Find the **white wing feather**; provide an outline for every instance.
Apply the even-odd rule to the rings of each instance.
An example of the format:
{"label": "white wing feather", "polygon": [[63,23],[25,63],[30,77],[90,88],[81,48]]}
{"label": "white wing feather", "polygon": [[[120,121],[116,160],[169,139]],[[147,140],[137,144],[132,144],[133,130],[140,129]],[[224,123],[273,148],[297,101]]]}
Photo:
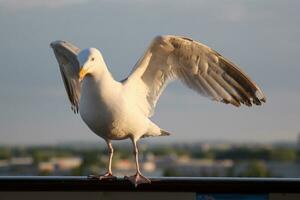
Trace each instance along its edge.
{"label": "white wing feather", "polygon": [[158,36],[153,41],[148,49],[135,66],[128,78],[123,81],[124,87],[135,91],[130,93],[131,97],[136,99],[136,102],[145,115],[150,116],[153,114],[155,106],[160,95],[169,81],[178,78],[189,87],[203,95],[209,97],[214,100],[232,104],[239,107],[241,103],[250,106],[253,104],[259,105],[266,100],[265,96],[257,85],[240,69],[234,64],[212,49],[200,43],[188,38],[177,36]]}

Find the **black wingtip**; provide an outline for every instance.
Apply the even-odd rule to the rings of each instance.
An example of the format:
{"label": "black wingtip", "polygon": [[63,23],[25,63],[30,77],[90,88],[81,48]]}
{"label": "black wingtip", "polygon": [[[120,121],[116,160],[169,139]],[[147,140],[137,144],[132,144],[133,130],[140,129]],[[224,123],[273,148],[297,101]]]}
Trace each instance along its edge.
{"label": "black wingtip", "polygon": [[62,42],[63,41],[57,40],[55,41],[54,41],[50,43],[50,47],[53,48],[58,44]]}
{"label": "black wingtip", "polygon": [[168,132],[161,129],[161,136],[168,136],[172,134]]}

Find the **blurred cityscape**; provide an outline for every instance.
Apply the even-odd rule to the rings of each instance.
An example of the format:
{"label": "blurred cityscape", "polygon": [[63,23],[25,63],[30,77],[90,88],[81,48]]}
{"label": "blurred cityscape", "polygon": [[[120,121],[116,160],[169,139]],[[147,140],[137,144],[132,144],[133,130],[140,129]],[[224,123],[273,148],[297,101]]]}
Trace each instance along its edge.
{"label": "blurred cityscape", "polygon": [[[233,177],[300,177],[300,133],[297,141],[288,143],[258,144],[251,143],[237,144],[223,142],[205,143],[197,142],[191,143],[153,144],[149,145],[144,143],[140,144],[140,158],[142,170],[146,176],[199,176],[203,177],[207,176],[222,177],[228,176]],[[24,147],[16,146],[0,146],[0,176],[15,175],[79,175],[100,174],[106,171],[108,157],[106,148],[100,148],[93,144],[84,144],[74,143],[70,144],[46,146],[28,146]],[[115,147],[113,162],[113,173],[118,176],[122,176],[135,173],[135,165],[132,153],[132,148],[129,144],[114,145]]]}

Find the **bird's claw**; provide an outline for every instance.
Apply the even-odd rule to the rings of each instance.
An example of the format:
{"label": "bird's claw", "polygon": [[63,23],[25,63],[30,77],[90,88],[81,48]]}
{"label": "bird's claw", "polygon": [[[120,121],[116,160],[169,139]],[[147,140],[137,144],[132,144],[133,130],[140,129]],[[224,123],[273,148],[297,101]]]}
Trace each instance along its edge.
{"label": "bird's claw", "polygon": [[151,180],[150,180],[141,174],[139,173],[134,174],[136,175],[130,176],[125,176],[124,179],[127,180],[128,180],[136,187],[140,184],[150,184],[151,182]]}
{"label": "bird's claw", "polygon": [[103,175],[88,175],[89,180],[90,179],[105,180],[116,180],[117,178],[117,177],[112,175],[112,173],[108,172]]}

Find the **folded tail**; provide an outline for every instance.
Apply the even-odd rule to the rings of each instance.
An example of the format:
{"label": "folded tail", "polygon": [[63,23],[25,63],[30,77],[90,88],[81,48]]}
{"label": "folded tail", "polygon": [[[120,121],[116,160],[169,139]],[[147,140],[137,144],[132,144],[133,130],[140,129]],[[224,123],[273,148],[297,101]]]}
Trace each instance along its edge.
{"label": "folded tail", "polygon": [[159,132],[150,132],[148,133],[143,135],[142,138],[156,136],[168,136],[172,134],[162,129],[161,128]]}
{"label": "folded tail", "polygon": [[160,136],[168,136],[172,134],[162,129],[160,130],[161,134]]}

